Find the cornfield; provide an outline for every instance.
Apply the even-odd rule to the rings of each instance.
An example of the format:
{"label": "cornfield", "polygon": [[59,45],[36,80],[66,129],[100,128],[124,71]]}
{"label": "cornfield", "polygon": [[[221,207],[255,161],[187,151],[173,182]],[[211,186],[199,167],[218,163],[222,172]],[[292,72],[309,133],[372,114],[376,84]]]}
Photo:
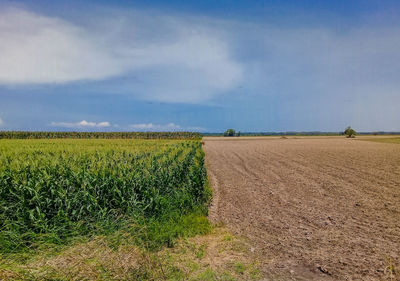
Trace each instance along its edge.
{"label": "cornfield", "polygon": [[4,140],[0,141],[0,251],[4,253],[35,246],[38,241],[51,239],[54,243],[75,235],[87,235],[98,230],[99,226],[115,228],[127,221],[156,221],[162,219],[167,221],[199,210],[205,213],[210,194],[205,186],[207,177],[204,165],[204,155],[201,148],[201,142],[197,140],[75,140],[62,139],[50,140]]}
{"label": "cornfield", "polygon": [[36,131],[38,132],[22,131],[0,131],[0,139],[42,139],[46,138],[51,139],[61,138],[84,139],[201,139],[201,134],[194,132],[48,132],[42,131],[44,132]]}

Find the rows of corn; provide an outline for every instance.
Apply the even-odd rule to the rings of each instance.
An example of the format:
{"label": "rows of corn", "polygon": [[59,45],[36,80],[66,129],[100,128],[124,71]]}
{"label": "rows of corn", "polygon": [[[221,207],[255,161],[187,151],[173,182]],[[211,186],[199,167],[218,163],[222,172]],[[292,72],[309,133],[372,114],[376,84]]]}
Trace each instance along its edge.
{"label": "rows of corn", "polygon": [[33,247],[41,241],[50,241],[56,243],[77,235],[89,235],[105,229],[117,229],[128,222],[147,222],[171,219],[184,216],[196,211],[206,212],[206,205],[209,199],[209,191],[205,188],[206,172],[204,165],[204,157],[199,140],[112,140],[108,139],[96,140],[59,139],[55,140],[12,140],[2,139],[0,143],[0,252],[5,253]]}
{"label": "rows of corn", "polygon": [[33,131],[0,131],[0,139],[54,139],[61,138],[84,139],[197,139],[201,139],[201,134],[194,132],[70,132],[72,131],[65,132]]}

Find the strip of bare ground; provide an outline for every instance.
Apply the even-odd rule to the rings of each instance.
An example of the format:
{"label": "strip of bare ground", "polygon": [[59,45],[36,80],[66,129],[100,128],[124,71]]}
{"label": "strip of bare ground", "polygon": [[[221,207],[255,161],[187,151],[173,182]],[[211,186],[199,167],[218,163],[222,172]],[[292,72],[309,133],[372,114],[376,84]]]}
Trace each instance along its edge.
{"label": "strip of bare ground", "polygon": [[248,237],[255,247],[267,277],[300,280],[382,280],[390,276],[389,266],[391,262],[399,269],[400,257],[400,145],[370,142],[341,138],[326,138],[300,138],[296,139],[264,138],[245,139],[205,138],[206,161],[211,182],[214,189],[214,200],[210,210],[210,218],[215,222],[222,221],[235,233]]}

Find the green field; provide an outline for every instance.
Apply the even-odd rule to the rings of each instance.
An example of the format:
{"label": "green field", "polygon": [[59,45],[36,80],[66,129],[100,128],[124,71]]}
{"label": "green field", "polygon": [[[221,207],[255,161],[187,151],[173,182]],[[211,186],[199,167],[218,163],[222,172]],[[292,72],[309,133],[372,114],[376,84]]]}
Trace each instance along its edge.
{"label": "green field", "polygon": [[0,140],[0,252],[4,254],[33,250],[43,244],[64,244],[74,237],[113,233],[117,230],[126,229],[136,232],[135,243],[142,243],[151,248],[172,244],[176,237],[203,231],[207,224],[205,216],[210,193],[206,185],[206,173],[200,140],[70,140],[66,139],[50,140],[13,140]]}
{"label": "green field", "polygon": [[372,138],[366,139],[364,140],[371,141],[385,143],[391,143],[400,144],[400,137],[381,138],[377,137],[378,138]]}
{"label": "green field", "polygon": [[73,132],[69,131],[67,132],[33,131],[0,131],[0,139],[67,139],[65,138],[74,139],[186,139],[190,139],[197,140],[201,139],[201,134],[193,132]]}

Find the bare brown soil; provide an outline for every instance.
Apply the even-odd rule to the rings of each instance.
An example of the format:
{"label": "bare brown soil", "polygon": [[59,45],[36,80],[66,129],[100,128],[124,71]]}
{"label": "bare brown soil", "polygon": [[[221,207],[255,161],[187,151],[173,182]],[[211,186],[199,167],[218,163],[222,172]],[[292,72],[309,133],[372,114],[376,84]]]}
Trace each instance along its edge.
{"label": "bare brown soil", "polygon": [[248,237],[260,259],[267,280],[399,280],[400,262],[400,144],[380,143],[333,137],[311,138],[273,138],[204,138],[204,147],[209,175],[214,192],[214,197],[210,212],[210,218],[215,222],[224,222],[233,233]]}

